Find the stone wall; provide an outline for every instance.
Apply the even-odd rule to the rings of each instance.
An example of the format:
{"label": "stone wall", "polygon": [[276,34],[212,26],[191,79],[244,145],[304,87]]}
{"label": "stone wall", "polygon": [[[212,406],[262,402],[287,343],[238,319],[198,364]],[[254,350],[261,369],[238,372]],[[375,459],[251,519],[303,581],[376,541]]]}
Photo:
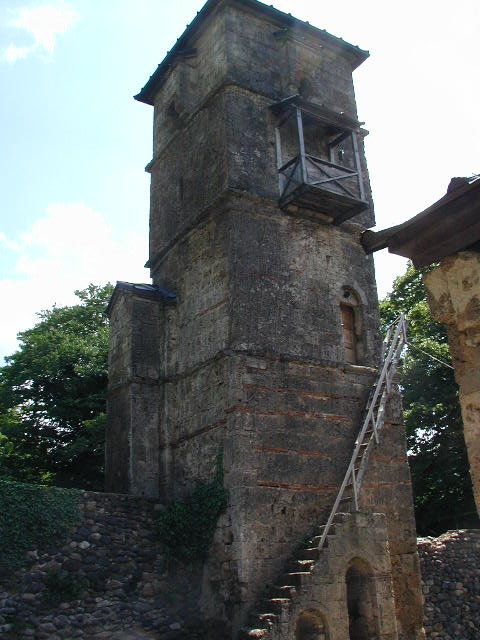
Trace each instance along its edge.
{"label": "stone wall", "polygon": [[478,252],[463,251],[442,261],[438,268],[423,276],[430,308],[434,319],[447,325],[449,345],[455,370],[455,377],[459,386],[461,411],[464,425],[464,434],[470,467],[474,495],[478,512],[480,513],[480,348],[480,256]]}
{"label": "stone wall", "polygon": [[73,638],[131,640],[146,638],[178,639],[186,637],[196,639],[200,629],[198,604],[199,586],[194,575],[187,572],[177,573],[172,566],[167,572],[167,562],[161,551],[153,522],[155,511],[162,507],[144,499],[121,495],[86,492],[80,496],[80,519],[65,541],[52,540],[51,548],[33,549],[28,553],[28,567],[0,581],[0,639],[5,640],[57,640]]}
{"label": "stone wall", "polygon": [[437,538],[420,538],[418,544],[423,581],[424,602],[426,639],[451,640],[477,640],[480,636],[480,530],[459,530],[448,532]]}
{"label": "stone wall", "polygon": [[[200,576],[167,565],[154,530],[154,514],[163,507],[148,500],[121,495],[86,492],[80,496],[80,521],[65,541],[52,541],[51,548],[30,550],[28,567],[0,581],[0,639],[5,640],[57,640],[73,638],[131,640],[153,638],[164,640],[203,638],[199,617]],[[438,538],[419,538],[418,545],[423,577],[426,636],[428,640],[476,640],[480,635],[480,530],[449,531]],[[375,567],[381,562],[390,563],[383,545],[385,518],[362,515],[354,527],[355,535],[342,531],[346,525],[337,526],[337,534],[331,541],[317,579],[327,582],[330,572],[338,580],[345,572],[350,557],[361,557]],[[285,622],[292,626],[303,609],[317,609],[331,622],[341,613],[321,596],[322,590],[315,589],[316,595],[307,596]],[[58,600],[49,600],[47,582],[66,573],[68,577],[62,588],[76,587],[82,592],[72,601],[65,594]],[[229,544],[225,522],[221,521],[216,538],[216,555]],[[338,582],[339,596],[344,586]],[[343,563],[341,571],[335,563]],[[379,571],[386,578],[389,572]]]}

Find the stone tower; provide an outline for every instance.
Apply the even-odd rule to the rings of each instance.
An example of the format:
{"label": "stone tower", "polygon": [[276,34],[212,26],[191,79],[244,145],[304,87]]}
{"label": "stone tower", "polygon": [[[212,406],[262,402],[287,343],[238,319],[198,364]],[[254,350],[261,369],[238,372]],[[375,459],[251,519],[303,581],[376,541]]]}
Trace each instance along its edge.
{"label": "stone tower", "polygon": [[[228,510],[221,519],[204,576],[204,615],[214,621],[218,638],[233,638],[267,583],[273,583],[296,545],[327,517],[349,461],[360,418],[380,357],[379,319],[373,262],[360,246],[360,235],[374,220],[363,147],[363,131],[357,117],[351,73],[369,53],[255,0],[209,0],[135,98],[154,107],[154,151],[147,169],[151,174],[150,249],[148,264],[154,285],[118,283],[109,306],[112,327],[106,469],[108,490],[167,499],[188,494],[197,480],[212,477],[218,452],[223,452],[224,478],[230,496]],[[410,481],[398,400],[392,400],[381,446],[374,453],[363,491],[361,510],[385,514],[383,520],[344,525],[351,534],[338,570],[344,583],[353,561],[370,566],[372,576],[387,576],[385,602],[377,589],[377,635],[354,636],[410,640],[421,637],[421,599]],[[347,616],[346,600],[335,614],[323,610],[331,640],[342,637],[333,619]]]}

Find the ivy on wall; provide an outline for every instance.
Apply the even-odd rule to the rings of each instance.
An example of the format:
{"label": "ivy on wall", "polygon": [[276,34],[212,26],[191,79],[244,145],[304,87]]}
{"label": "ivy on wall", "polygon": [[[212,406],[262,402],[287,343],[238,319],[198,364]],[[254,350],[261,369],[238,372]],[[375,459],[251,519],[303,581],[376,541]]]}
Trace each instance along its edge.
{"label": "ivy on wall", "polygon": [[187,565],[198,567],[202,565],[207,558],[212,542],[218,519],[226,509],[228,502],[228,492],[223,485],[223,457],[221,453],[217,457],[214,477],[210,482],[199,481],[190,497],[186,500],[175,500],[163,511],[157,517],[157,528],[160,539],[164,545],[166,554],[178,560]]}
{"label": "ivy on wall", "polygon": [[51,544],[53,536],[57,539],[65,537],[69,530],[79,520],[78,503],[80,493],[78,490],[27,484],[0,479],[0,574],[6,574],[20,567],[25,561],[27,551]]}

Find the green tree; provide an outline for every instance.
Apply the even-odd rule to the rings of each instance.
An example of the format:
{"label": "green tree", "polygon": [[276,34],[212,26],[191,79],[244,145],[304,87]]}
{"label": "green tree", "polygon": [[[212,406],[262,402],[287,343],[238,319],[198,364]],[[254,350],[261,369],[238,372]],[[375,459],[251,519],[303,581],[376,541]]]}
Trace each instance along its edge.
{"label": "green tree", "polygon": [[471,525],[477,521],[463,431],[457,386],[452,368],[444,364],[451,365],[446,329],[432,318],[428,305],[421,274],[430,269],[416,270],[410,264],[405,274],[395,280],[392,292],[380,303],[382,322],[386,327],[402,312],[407,316],[409,327],[409,348],[404,357],[400,371],[409,458],[413,484],[417,531],[423,535],[435,535],[447,530]]}
{"label": "green tree", "polygon": [[56,307],[39,313],[39,321],[34,327],[19,333],[20,349],[6,359],[6,365],[0,369],[0,474],[6,479],[57,484],[61,486],[98,489],[103,487],[103,468],[105,404],[107,382],[108,326],[105,308],[113,289],[111,285],[100,287],[91,285],[84,290],[75,292],[80,302],[74,306]]}

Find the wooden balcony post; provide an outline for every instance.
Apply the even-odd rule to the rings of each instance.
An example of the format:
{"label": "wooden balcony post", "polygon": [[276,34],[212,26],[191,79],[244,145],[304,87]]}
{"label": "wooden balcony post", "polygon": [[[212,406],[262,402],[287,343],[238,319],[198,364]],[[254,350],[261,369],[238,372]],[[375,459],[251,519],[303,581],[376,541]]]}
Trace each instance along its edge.
{"label": "wooden balcony post", "polygon": [[297,126],[299,143],[300,159],[303,183],[306,184],[307,182],[306,157],[305,156],[305,147],[303,127],[303,123],[302,118],[301,111],[297,106],[296,110]]}
{"label": "wooden balcony post", "polygon": [[280,196],[282,196],[284,192],[285,186],[285,181],[286,179],[284,174],[279,171],[283,165],[281,139],[280,129],[278,125],[275,129],[276,152],[277,162],[277,169],[279,173],[279,186]]}
{"label": "wooden balcony post", "polygon": [[352,131],[352,142],[355,158],[355,163],[357,171],[358,183],[360,199],[365,201],[365,191],[363,179],[363,176],[358,145],[357,133],[354,131]]}

